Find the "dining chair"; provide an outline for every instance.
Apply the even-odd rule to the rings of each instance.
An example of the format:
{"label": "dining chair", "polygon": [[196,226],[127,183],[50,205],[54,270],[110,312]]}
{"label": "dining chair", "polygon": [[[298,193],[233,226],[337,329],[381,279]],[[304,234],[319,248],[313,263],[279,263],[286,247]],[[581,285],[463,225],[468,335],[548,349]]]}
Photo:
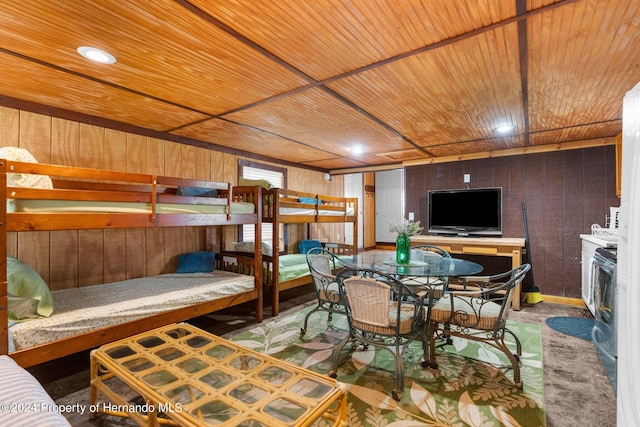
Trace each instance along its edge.
{"label": "dining chair", "polygon": [[345,304],[350,333],[333,349],[331,377],[337,378],[337,370],[340,363],[340,355],[345,345],[351,342],[354,349],[362,346],[363,350],[367,350],[369,346],[384,348],[393,355],[395,364],[395,388],[391,393],[394,400],[400,400],[404,389],[404,367],[403,354],[407,347],[416,339],[421,341],[423,354],[422,367],[428,367],[428,343],[425,333],[425,315],[424,302],[428,292],[416,294],[406,285],[394,277],[372,269],[353,269],[349,268],[339,272],[336,279]]}
{"label": "dining chair", "polygon": [[[436,359],[436,340],[444,339],[444,344],[452,344],[451,336],[482,342],[488,344],[504,353],[508,358],[513,369],[514,383],[518,388],[522,388],[520,374],[519,359],[522,353],[520,340],[506,325],[514,289],[524,278],[526,274],[531,268],[530,264],[524,264],[509,271],[489,276],[473,276],[461,277],[461,289],[451,290],[446,289],[444,295],[433,304],[430,311],[429,326],[430,352],[429,359],[431,368],[439,368]],[[515,342],[515,354],[505,342],[506,335],[511,336]]]}
{"label": "dining chair", "polygon": [[317,300],[317,306],[306,314],[304,324],[300,331],[303,336],[306,332],[309,318],[314,312],[323,311],[328,312],[328,321],[332,321],[332,314],[345,314],[345,308],[343,299],[341,298],[335,274],[337,270],[337,256],[333,253],[323,248],[313,247],[306,252],[306,257],[310,272]]}
{"label": "dining chair", "polygon": [[[438,276],[421,277],[405,276],[400,280],[412,287],[415,292],[419,292],[423,288],[429,287],[432,291],[434,300],[440,298],[443,294],[446,285],[449,281],[449,276],[445,275],[436,275]],[[430,260],[432,261],[441,258],[451,258],[451,255],[444,249],[440,247],[432,245],[419,245],[411,247],[411,258],[414,262],[418,262]]]}

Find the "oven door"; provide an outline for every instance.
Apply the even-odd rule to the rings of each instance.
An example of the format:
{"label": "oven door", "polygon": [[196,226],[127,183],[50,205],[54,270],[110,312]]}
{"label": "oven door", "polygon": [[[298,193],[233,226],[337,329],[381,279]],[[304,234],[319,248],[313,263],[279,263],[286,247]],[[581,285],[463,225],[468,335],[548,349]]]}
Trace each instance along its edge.
{"label": "oven door", "polygon": [[600,346],[612,357],[616,357],[615,344],[615,294],[616,266],[614,262],[596,253],[593,260],[591,279],[593,282],[595,313],[594,342]]}
{"label": "oven door", "polygon": [[617,347],[616,336],[615,290],[616,280],[616,266],[615,262],[596,253],[593,264],[592,271],[592,277],[594,289],[595,316],[595,321],[592,333],[592,338],[598,354],[613,385],[616,386]]}

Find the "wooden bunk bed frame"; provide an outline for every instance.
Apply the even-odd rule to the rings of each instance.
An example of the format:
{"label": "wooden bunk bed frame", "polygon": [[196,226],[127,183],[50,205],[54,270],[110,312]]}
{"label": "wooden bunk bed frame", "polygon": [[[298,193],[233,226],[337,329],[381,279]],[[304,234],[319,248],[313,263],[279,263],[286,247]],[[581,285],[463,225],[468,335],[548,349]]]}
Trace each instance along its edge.
{"label": "wooden bunk bed frame", "polygon": [[[257,238],[261,237],[262,188],[258,186],[233,187],[228,183],[186,179],[76,167],[17,162],[0,159],[0,188],[3,196],[0,207],[0,354],[9,354],[8,340],[7,251],[7,232],[155,227],[211,226],[255,224]],[[252,301],[256,302],[256,320],[261,323],[263,315],[262,264],[260,250],[251,256],[216,254],[215,269],[255,276],[255,286],[253,290],[157,314],[140,319],[25,349],[11,352],[10,356],[24,368],[88,349],[171,323],[183,321],[228,307]],[[43,213],[7,212],[7,199],[25,199],[132,202],[145,203],[151,206],[150,211],[145,213]],[[33,189],[7,186],[7,174],[20,173],[52,176],[54,189]],[[222,213],[159,213],[156,208],[159,203],[169,203],[193,205],[223,205]],[[177,186],[202,187],[218,190],[219,198],[177,196]],[[232,213],[232,204],[236,202],[252,203],[255,207],[253,213]]]}
{"label": "wooden bunk bed frame", "polygon": [[[262,221],[273,224],[272,256],[262,255],[264,270],[264,287],[271,293],[272,307],[272,315],[276,317],[279,313],[279,292],[311,283],[312,277],[308,275],[279,282],[279,257],[282,253],[279,247],[279,224],[310,224],[349,223],[353,225],[353,244],[336,243],[324,244],[327,249],[337,254],[357,255],[358,229],[358,199],[315,194],[293,190],[277,188],[263,190]],[[316,203],[307,203],[313,198]]]}

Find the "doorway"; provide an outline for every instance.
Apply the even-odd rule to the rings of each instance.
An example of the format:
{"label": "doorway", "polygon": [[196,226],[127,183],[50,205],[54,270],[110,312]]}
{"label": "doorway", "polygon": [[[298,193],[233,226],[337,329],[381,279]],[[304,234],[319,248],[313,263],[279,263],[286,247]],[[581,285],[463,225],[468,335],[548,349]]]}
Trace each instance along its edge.
{"label": "doorway", "polygon": [[396,233],[390,233],[387,229],[389,222],[399,223],[404,217],[405,195],[404,186],[404,169],[397,169],[395,170],[376,172],[375,177],[375,190],[376,234],[376,242],[387,243],[395,243],[396,237]]}
{"label": "doorway", "polygon": [[346,244],[356,243],[359,249],[364,247],[364,207],[363,196],[364,192],[363,177],[363,173],[357,173],[353,174],[346,174],[344,177],[344,193],[345,197],[356,197],[358,200],[358,228],[357,232],[358,236],[358,242],[353,242],[353,227],[349,224],[345,224],[344,230],[345,242]]}

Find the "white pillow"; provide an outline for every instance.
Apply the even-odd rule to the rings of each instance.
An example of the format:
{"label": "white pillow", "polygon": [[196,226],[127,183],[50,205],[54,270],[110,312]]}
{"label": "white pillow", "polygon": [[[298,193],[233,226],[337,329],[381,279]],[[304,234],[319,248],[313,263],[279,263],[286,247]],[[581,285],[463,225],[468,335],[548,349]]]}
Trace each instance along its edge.
{"label": "white pillow", "polygon": [[[253,253],[255,252],[254,243],[253,241],[245,241],[243,242],[233,242],[234,247],[234,251],[238,252]],[[269,256],[273,255],[272,254],[272,248],[268,243],[262,242],[262,254]]]}
{"label": "white pillow", "polygon": [[[51,178],[49,176],[43,175],[16,173],[7,173],[7,186],[14,186],[28,188],[53,189]],[[28,150],[16,147],[0,147],[0,159],[30,163],[38,163],[35,158]]]}

